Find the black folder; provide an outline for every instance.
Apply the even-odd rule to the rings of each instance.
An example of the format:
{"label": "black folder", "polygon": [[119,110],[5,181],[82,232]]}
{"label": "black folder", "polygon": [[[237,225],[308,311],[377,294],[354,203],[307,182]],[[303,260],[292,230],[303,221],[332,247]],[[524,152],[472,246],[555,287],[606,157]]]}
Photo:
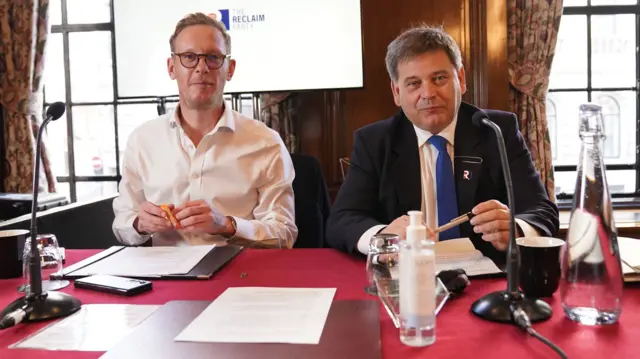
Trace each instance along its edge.
{"label": "black folder", "polygon": [[[183,274],[177,274],[150,276],[126,276],[131,278],[148,279],[198,279],[205,280],[209,279],[243,250],[243,247],[231,246],[216,246],[211,249],[203,258],[200,262],[193,267],[190,272]],[[51,277],[55,279],[75,279],[85,277],[89,274],[83,273],[76,273],[81,269],[115,254],[127,247],[121,246],[114,246],[63,269],[62,274],[52,275]]]}
{"label": "black folder", "polygon": [[332,303],[320,340],[318,345],[274,343],[218,343],[178,342],[174,340],[211,302],[207,301],[171,301],[162,306],[122,340],[99,358],[103,359],[170,359],[179,358],[202,359],[250,359],[259,358],[263,359],[300,358],[310,359],[323,358],[353,358],[382,359],[382,354],[380,330],[379,303],[374,300],[339,300]]}

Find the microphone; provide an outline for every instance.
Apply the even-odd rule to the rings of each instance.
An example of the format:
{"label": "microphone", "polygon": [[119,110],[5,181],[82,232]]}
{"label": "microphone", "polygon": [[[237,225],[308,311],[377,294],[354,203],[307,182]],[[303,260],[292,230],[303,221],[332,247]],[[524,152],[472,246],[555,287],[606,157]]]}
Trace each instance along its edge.
{"label": "microphone", "polygon": [[164,97],[159,97],[158,99],[157,106],[157,110],[158,116],[160,116],[166,113],[166,98]]}
{"label": "microphone", "polygon": [[495,134],[502,167],[510,212],[509,243],[507,258],[507,291],[500,291],[487,294],[473,303],[471,309],[473,313],[482,318],[490,321],[510,323],[514,321],[514,310],[521,309],[530,319],[532,323],[549,319],[552,313],[551,307],[544,301],[534,298],[526,298],[519,288],[518,280],[520,259],[519,249],[515,241],[515,204],[513,192],[513,185],[503,136],[500,127],[490,120],[488,116],[484,111],[478,109],[472,116],[472,123],[480,128],[489,127]]}
{"label": "microphone", "polygon": [[48,122],[57,120],[58,119],[64,114],[66,108],[64,103],[62,102],[56,102],[52,104],[51,104],[47,110],[46,115],[45,121],[41,127],[45,127]]}
{"label": "microphone", "polygon": [[42,321],[67,316],[74,313],[80,309],[81,303],[76,297],[60,292],[43,292],[42,285],[42,274],[37,239],[37,227],[36,218],[38,194],[39,174],[41,151],[42,135],[48,123],[58,119],[65,113],[65,103],[56,101],[47,108],[45,119],[39,129],[36,142],[36,151],[33,178],[33,192],[30,234],[30,257],[29,262],[30,286],[29,293],[8,305],[0,314],[1,321],[6,324],[22,321]]}
{"label": "microphone", "polygon": [[483,111],[479,109],[472,117],[472,123],[478,127],[488,126],[495,132],[497,141],[499,154],[501,162],[505,184],[507,191],[508,205],[510,209],[509,240],[507,263],[507,291],[512,294],[518,293],[519,250],[515,242],[515,219],[514,215],[515,209],[515,205],[513,195],[513,186],[504,141],[500,127],[488,119],[488,115]]}

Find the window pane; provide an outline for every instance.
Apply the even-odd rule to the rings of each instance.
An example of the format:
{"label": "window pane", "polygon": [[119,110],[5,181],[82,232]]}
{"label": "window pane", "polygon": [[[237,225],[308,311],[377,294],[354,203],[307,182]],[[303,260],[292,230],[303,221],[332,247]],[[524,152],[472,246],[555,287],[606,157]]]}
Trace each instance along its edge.
{"label": "window pane", "polygon": [[577,165],[581,144],[578,134],[579,117],[579,106],[588,101],[587,92],[554,92],[548,94],[548,102],[555,104],[556,116],[556,128],[557,138],[561,140],[556,142],[556,156],[553,165]]}
{"label": "window pane", "polygon": [[46,49],[43,79],[44,83],[45,101],[51,103],[57,101],[64,101],[66,96],[65,85],[64,57],[63,40],[62,34],[58,33],[52,33],[47,40]]}
{"label": "window pane", "polygon": [[250,97],[241,97],[240,110],[239,108],[240,111],[243,115],[253,119],[254,118],[253,107],[253,99],[250,95]]}
{"label": "window pane", "polygon": [[556,195],[559,195],[563,193],[568,194],[572,194],[575,192],[576,176],[576,171],[566,172],[555,171],[554,176],[554,182],[556,191]]}
{"label": "window pane", "polygon": [[69,201],[71,200],[70,193],[70,186],[68,182],[57,182],[56,185],[56,190],[58,194],[62,194],[66,196]]}
{"label": "window pane", "polygon": [[111,21],[110,12],[110,0],[67,0],[67,17],[68,23],[73,24],[107,23]]}
{"label": "window pane", "polygon": [[62,25],[62,21],[61,0],[50,0],[49,3],[49,17],[50,25]]}
{"label": "window pane", "polygon": [[114,182],[76,182],[76,193],[78,202],[82,202],[94,200],[118,193],[117,182],[113,181]]}
{"label": "window pane", "polygon": [[622,92],[596,92],[592,93],[592,100],[603,107],[603,119],[606,139],[603,144],[605,164],[631,164],[635,163],[636,142],[636,95],[634,91],[626,91]]}
{"label": "window pane", "polygon": [[68,150],[67,139],[67,113],[65,112],[62,117],[55,121],[50,122],[47,126],[45,134],[45,143],[46,143],[52,170],[54,176],[68,176],[69,174]]}
{"label": "window pane", "polygon": [[582,15],[564,15],[561,22],[555,54],[552,65],[550,79],[550,88],[587,88],[587,35],[586,16]]}
{"label": "window pane", "polygon": [[557,111],[556,106],[553,100],[547,98],[546,107],[546,111],[547,121],[550,139],[551,144],[552,158],[555,161],[557,158]]}
{"label": "window pane", "polygon": [[75,173],[79,176],[106,175],[116,175],[114,120],[113,106],[109,105],[107,106],[73,106],[74,153]]}
{"label": "window pane", "polygon": [[175,110],[178,104],[178,102],[169,102],[165,103],[165,109],[166,113],[170,113]]}
{"label": "window pane", "polygon": [[636,50],[635,27],[635,15],[631,14],[592,16],[591,30],[592,42],[592,87],[634,87],[636,80]]}
{"label": "window pane", "polygon": [[[591,0],[591,5],[627,5],[638,4],[637,0]],[[568,0],[565,0],[565,5],[567,1]]]}
{"label": "window pane", "polygon": [[120,165],[122,166],[123,155],[130,135],[134,130],[142,124],[157,117],[158,117],[157,106],[156,104],[129,104],[125,105],[119,105],[117,114],[118,118],[118,140],[120,155]]}
{"label": "window pane", "polygon": [[99,31],[97,32],[73,32],[69,34],[71,89],[72,101],[79,102],[113,101],[113,83],[112,68],[111,45],[111,33],[107,31]]}
{"label": "window pane", "polygon": [[[635,170],[606,170],[607,183],[611,193],[631,193],[635,191],[636,175]],[[563,192],[567,194],[574,194],[577,177],[577,172],[573,171],[567,172],[561,172],[557,171],[554,173],[555,177],[555,183],[556,193],[559,194]]]}

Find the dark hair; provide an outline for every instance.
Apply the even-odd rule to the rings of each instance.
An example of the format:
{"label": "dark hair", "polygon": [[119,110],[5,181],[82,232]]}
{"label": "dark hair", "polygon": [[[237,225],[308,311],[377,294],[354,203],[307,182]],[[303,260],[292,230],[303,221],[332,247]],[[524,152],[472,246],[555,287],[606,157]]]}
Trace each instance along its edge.
{"label": "dark hair", "polygon": [[424,53],[436,50],[444,50],[457,71],[462,67],[462,62],[460,50],[454,39],[440,27],[435,27],[427,25],[422,25],[410,29],[403,32],[388,45],[385,62],[389,75],[392,80],[397,81],[398,77],[397,66],[401,61],[405,61]]}

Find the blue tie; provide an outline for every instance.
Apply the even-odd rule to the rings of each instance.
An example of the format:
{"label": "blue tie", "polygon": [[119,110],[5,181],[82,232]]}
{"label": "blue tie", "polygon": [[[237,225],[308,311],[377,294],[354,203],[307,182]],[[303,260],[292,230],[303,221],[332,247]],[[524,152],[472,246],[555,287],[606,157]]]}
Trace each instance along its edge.
{"label": "blue tie", "polygon": [[[445,224],[459,216],[457,204],[457,199],[452,162],[447,150],[447,145],[448,141],[444,138],[436,135],[429,138],[428,142],[438,150],[438,154],[436,164],[436,177],[438,222],[438,226]],[[451,239],[460,237],[459,228],[460,227],[456,226],[443,232],[439,233],[439,240]]]}

